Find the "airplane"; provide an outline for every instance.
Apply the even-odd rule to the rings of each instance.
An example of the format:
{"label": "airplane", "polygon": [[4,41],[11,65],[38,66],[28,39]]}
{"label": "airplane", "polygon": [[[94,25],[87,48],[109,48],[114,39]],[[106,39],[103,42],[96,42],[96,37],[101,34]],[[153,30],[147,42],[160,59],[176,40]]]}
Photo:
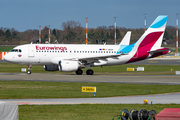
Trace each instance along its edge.
{"label": "airplane", "polygon": [[28,69],[27,74],[31,74],[31,69],[32,65],[44,65],[44,70],[49,71],[63,71],[67,72],[71,71],[75,71],[78,76],[83,74],[82,68],[89,68],[86,72],[87,75],[93,75],[94,71],[90,67],[99,66],[107,66],[125,64],[142,60],[155,57],[169,53],[169,48],[161,47],[163,37],[168,17],[169,16],[163,15],[159,15],[155,20],[139,39],[138,41],[133,44],[129,44],[131,32],[128,32],[125,36],[122,41],[119,45],[105,45],[83,44],[29,44],[21,45],[16,47],[10,52],[4,56],[4,60],[14,63],[19,64],[23,64],[28,65]]}

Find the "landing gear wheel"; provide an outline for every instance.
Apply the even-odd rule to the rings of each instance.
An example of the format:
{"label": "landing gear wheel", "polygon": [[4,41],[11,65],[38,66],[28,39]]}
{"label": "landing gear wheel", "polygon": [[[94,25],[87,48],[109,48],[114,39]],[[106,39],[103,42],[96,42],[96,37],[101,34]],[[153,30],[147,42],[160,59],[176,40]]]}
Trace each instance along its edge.
{"label": "landing gear wheel", "polygon": [[86,74],[89,75],[93,75],[94,71],[93,73],[93,70],[90,69],[86,71]]}
{"label": "landing gear wheel", "polygon": [[76,72],[77,75],[82,75],[83,73],[84,72],[80,69],[79,68]]}
{"label": "landing gear wheel", "polygon": [[30,69],[29,71],[28,69],[27,74],[30,75],[31,73]]}
{"label": "landing gear wheel", "polygon": [[31,74],[31,70],[32,66],[30,65],[28,65],[28,69],[27,74],[30,75]]}

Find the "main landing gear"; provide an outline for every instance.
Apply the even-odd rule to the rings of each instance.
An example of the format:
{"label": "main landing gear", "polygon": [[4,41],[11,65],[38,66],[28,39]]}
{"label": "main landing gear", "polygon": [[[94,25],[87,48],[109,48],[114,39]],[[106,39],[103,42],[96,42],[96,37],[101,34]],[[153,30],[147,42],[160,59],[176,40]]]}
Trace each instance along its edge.
{"label": "main landing gear", "polygon": [[94,71],[90,69],[89,68],[86,72],[87,75],[93,75]]}
{"label": "main landing gear", "polygon": [[76,72],[77,75],[82,75],[83,73],[84,72],[80,69],[79,68]]}
{"label": "main landing gear", "polygon": [[27,74],[30,75],[31,74],[31,70],[32,66],[30,65],[29,64]]}
{"label": "main landing gear", "polygon": [[[86,72],[87,75],[93,75],[94,71],[90,69],[89,68]],[[77,75],[82,75],[83,73],[84,72],[80,69],[79,68],[76,72]]]}

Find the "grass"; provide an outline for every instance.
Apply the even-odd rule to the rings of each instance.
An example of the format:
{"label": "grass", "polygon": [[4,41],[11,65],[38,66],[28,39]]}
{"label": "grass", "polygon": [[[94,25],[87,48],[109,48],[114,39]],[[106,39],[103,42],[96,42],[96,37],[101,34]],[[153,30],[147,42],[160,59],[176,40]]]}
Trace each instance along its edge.
{"label": "grass", "polygon": [[[73,120],[111,120],[113,116],[118,115],[119,113],[119,108],[122,112],[123,109],[128,109],[129,112],[132,109],[140,110],[141,109],[145,109],[149,111],[151,110],[155,110],[157,114],[158,113],[165,108],[180,108],[180,105],[178,104],[161,104],[153,105],[133,104],[83,104],[79,105],[23,105],[19,106],[19,120]],[[116,117],[115,120],[117,119]]]}
{"label": "grass", "polygon": [[11,51],[14,47],[0,47],[0,52],[7,52]]}
{"label": "grass", "polygon": [[[89,98],[94,97],[92,93],[82,93],[81,90],[82,86],[96,86],[97,90],[96,95],[96,97],[110,97],[119,96],[140,95],[158,94],[165,93],[171,93],[180,92],[180,85],[161,85],[131,84],[110,83],[81,83],[61,82],[51,82],[31,81],[0,81],[0,88],[1,86],[0,93],[0,99],[20,99],[49,98]],[[150,93],[148,93],[148,90],[150,90]]]}
{"label": "grass", "polygon": [[[108,66],[103,66],[103,68],[99,67],[95,67],[91,68],[93,69],[95,74],[168,74],[170,75],[175,73],[173,71],[176,71],[180,71],[180,67],[177,65],[137,65],[128,64],[124,65]],[[17,73],[21,72],[21,68],[27,68],[27,65],[23,65],[8,63],[0,63],[0,73],[6,73],[4,72],[13,73]],[[32,68],[32,73],[51,73],[53,72],[46,71],[44,70],[42,65],[34,65]],[[140,67],[144,67],[145,71],[143,72],[136,72],[138,71],[132,72],[128,72],[126,71],[128,67],[135,68]],[[65,72],[56,71],[52,73],[55,73],[60,74],[64,73],[68,74],[68,72]],[[83,69],[83,73],[85,74],[87,69]],[[69,72],[71,74],[75,74],[75,72]],[[171,72],[171,69],[174,70],[172,71]]]}

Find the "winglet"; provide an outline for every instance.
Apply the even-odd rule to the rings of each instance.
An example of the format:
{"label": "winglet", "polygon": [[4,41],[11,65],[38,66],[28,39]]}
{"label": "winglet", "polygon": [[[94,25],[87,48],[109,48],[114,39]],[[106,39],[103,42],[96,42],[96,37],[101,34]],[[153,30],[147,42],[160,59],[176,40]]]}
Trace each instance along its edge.
{"label": "winglet", "polygon": [[132,31],[128,31],[122,40],[119,45],[129,45],[130,42],[131,32]]}

